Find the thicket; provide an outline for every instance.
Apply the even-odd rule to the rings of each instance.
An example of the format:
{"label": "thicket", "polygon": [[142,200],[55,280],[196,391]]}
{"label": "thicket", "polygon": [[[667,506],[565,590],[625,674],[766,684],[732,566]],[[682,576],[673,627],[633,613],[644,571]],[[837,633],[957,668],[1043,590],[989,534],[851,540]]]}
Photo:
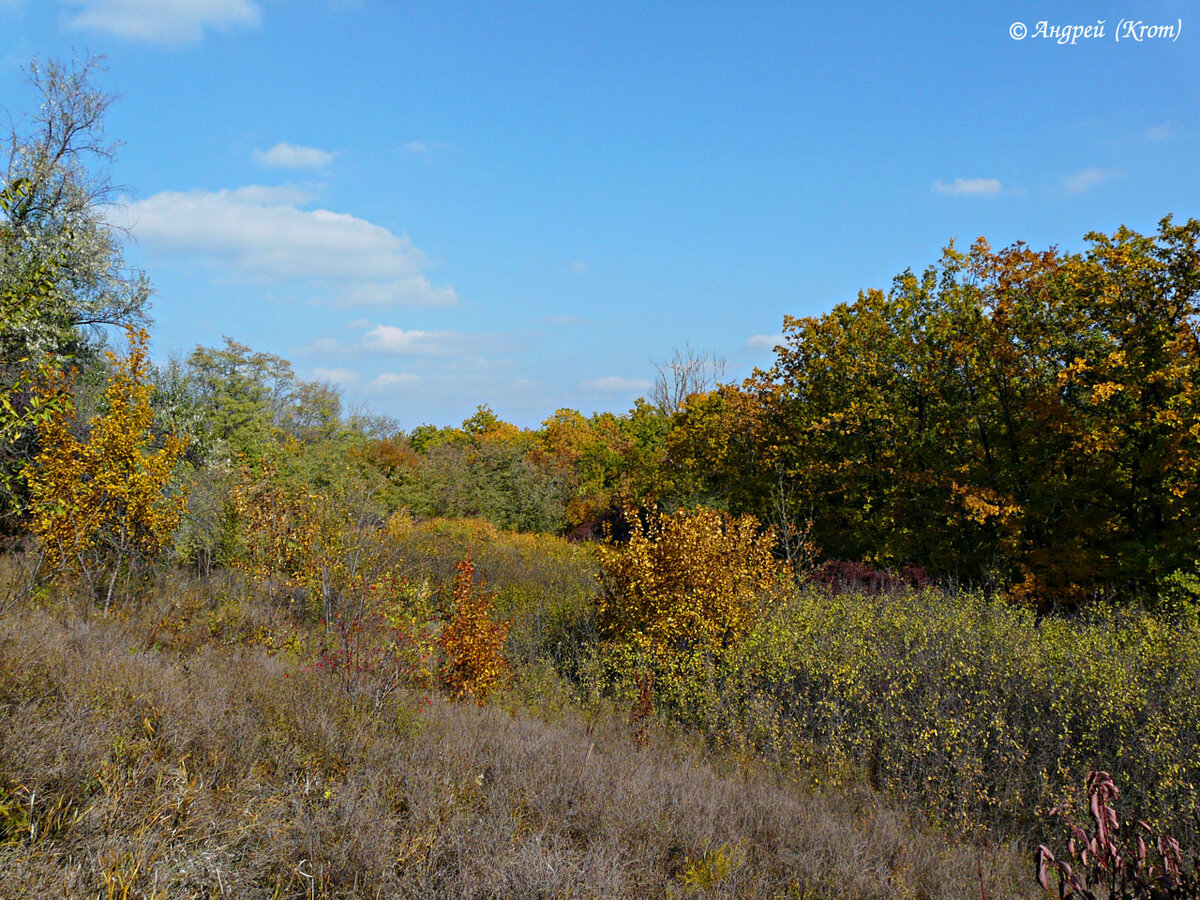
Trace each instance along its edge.
{"label": "thicket", "polygon": [[[770,759],[808,784],[838,786],[864,781],[886,795],[900,797],[961,833],[1050,837],[1055,827],[1047,812],[1070,802],[1082,805],[1080,793],[1087,771],[1107,770],[1122,787],[1129,814],[1195,848],[1200,784],[1200,624],[1193,611],[1172,616],[1132,605],[1095,605],[1070,617],[1049,617],[981,591],[911,586],[898,577],[876,572],[872,579],[830,581],[827,566],[805,584],[780,589],[774,560],[746,579],[756,533],[743,534],[740,552],[730,552],[734,529],[714,514],[679,514],[651,529],[636,525],[633,541],[601,549],[600,559],[606,591],[598,606],[604,628],[564,672],[585,699],[620,698],[639,722],[651,713],[704,734],[713,746]],[[736,597],[745,605],[727,617],[714,601]]]}
{"label": "thicket", "polygon": [[990,828],[999,833],[1039,833],[1047,810],[1077,798],[1086,771],[1108,770],[1122,786],[1131,813],[1196,845],[1195,811],[1200,795],[1200,705],[1200,628],[1194,620],[1169,622],[1145,611],[1099,607],[1073,619],[1037,619],[1032,613],[976,594],[947,594],[932,588],[871,595],[801,589],[740,646],[720,674],[726,702],[710,720],[718,737],[831,777],[864,776],[881,791],[904,796],[961,829]]}

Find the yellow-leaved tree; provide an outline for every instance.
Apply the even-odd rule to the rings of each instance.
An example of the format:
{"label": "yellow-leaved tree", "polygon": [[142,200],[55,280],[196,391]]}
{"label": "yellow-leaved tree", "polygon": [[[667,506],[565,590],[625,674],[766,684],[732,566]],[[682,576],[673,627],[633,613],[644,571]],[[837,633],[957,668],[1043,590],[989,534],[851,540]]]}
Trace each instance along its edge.
{"label": "yellow-leaved tree", "polygon": [[153,432],[152,385],[148,380],[147,331],[130,328],[128,353],[123,359],[109,352],[110,368],[103,413],[90,422],[84,438],[77,437],[72,428],[75,413],[68,376],[58,371],[38,388],[45,403],[54,398],[53,412],[38,424],[40,452],[23,471],[29,493],[30,530],[40,539],[44,554],[43,570],[60,579],[80,577],[93,598],[102,598],[106,615],[123,578],[128,586],[140,565],[160,552],[176,528],[187,501],[183,490],[170,488],[174,468],[186,448],[186,441],[173,434],[157,436]]}

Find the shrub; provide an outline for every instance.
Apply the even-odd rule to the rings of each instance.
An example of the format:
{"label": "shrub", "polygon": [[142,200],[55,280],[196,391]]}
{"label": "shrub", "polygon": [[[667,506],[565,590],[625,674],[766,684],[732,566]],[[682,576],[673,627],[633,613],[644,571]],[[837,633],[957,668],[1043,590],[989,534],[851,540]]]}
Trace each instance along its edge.
{"label": "shrub", "polygon": [[325,631],[313,669],[332,675],[350,698],[367,697],[372,714],[378,714],[386,700],[402,690],[427,689],[431,684],[436,647],[421,590],[414,590],[402,579],[386,576],[370,584],[360,577],[349,592],[357,595],[358,602],[348,604]]}
{"label": "shrub", "polygon": [[442,630],[439,641],[443,656],[443,681],[450,695],[456,699],[471,697],[480,702],[508,679],[509,666],[502,653],[508,630],[507,623],[493,621],[491,615],[493,600],[474,580],[474,565],[468,556],[459,563],[454,584],[454,614]]}
{"label": "shrub", "polygon": [[241,536],[240,552],[235,559],[237,566],[261,584],[272,584],[292,598],[313,606],[313,612],[324,612],[326,621],[332,622],[331,598],[334,588],[333,581],[338,562],[342,531],[320,515],[319,498],[307,489],[288,490],[281,484],[274,466],[267,460],[258,474],[244,467],[232,492],[232,505],[238,518]]}
{"label": "shrub", "polygon": [[776,596],[785,579],[785,569],[773,556],[774,538],[771,530],[761,531],[757,520],[750,516],[735,518],[714,509],[700,508],[664,516],[653,510],[644,519],[628,511],[633,530],[626,545],[612,543],[599,549],[603,593],[600,599],[600,622],[612,637],[630,641],[660,657],[696,649],[717,654],[741,640],[755,624],[767,600]]}

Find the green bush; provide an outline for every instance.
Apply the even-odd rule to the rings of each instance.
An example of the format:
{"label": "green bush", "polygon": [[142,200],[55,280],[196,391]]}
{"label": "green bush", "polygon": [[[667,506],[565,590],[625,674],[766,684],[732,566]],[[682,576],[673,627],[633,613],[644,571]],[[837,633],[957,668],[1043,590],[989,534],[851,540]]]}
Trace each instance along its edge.
{"label": "green bush", "polygon": [[941,819],[963,827],[1028,831],[1040,828],[1039,814],[1076,797],[1085,772],[1104,769],[1128,787],[1127,799],[1137,817],[1192,841],[1196,835],[1192,812],[1200,795],[1200,626],[1169,622],[1141,609],[1096,608],[1074,619],[1048,618],[973,594],[947,595],[934,589],[874,597],[803,590],[756,629],[726,661],[720,672],[722,701],[708,727],[728,740],[769,753],[781,761],[866,776],[876,787],[908,798]]}

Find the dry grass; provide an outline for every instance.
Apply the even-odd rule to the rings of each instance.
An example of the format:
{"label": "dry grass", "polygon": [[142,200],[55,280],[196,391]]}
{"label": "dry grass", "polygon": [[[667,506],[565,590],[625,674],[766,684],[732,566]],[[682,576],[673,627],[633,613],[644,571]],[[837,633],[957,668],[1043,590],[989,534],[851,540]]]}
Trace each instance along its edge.
{"label": "dry grass", "polygon": [[[455,704],[409,692],[375,703],[368,677],[349,684],[309,668],[299,648],[303,627],[275,609],[244,600],[202,601],[206,585],[178,585],[175,598],[107,620],[62,605],[38,609],[17,605],[0,620],[0,897],[184,897],[659,898],[668,897],[957,898],[979,896],[976,850],[915,824],[867,790],[807,794],[755,762],[737,763],[650,728],[646,747],[637,748],[623,713],[581,713],[567,702],[541,703],[542,716],[529,715],[515,693],[504,707]],[[988,898],[1036,896],[1026,860],[1011,848],[992,847],[981,852]]]}

